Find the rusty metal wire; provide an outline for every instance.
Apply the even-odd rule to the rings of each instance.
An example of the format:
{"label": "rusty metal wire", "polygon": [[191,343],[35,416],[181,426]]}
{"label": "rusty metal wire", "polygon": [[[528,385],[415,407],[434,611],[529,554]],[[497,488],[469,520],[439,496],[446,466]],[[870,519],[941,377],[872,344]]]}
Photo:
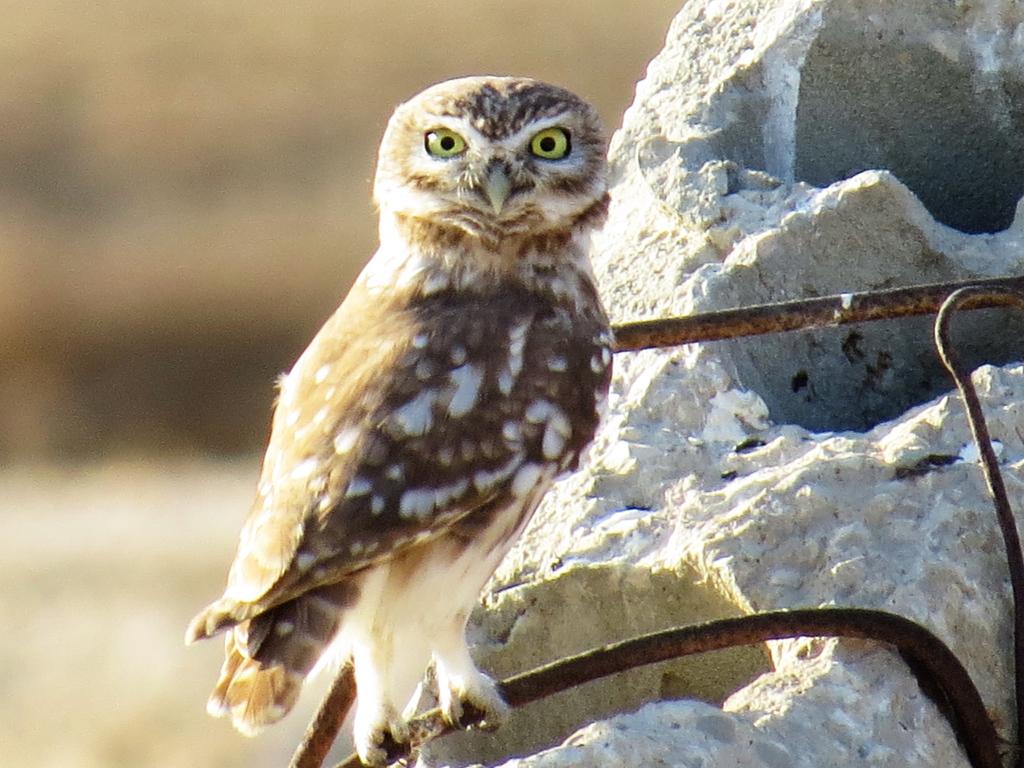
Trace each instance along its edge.
{"label": "rusty metal wire", "polygon": [[[938,692],[940,704],[969,757],[972,768],[1001,768],[996,731],[985,711],[984,704],[970,676],[952,651],[930,631],[910,620],[891,613],[865,609],[827,608],[769,612],[662,631],[594,649],[503,681],[498,687],[509,706],[518,707],[592,680],[648,664],[704,652],[786,638],[828,636],[874,640],[892,645],[902,654],[925,690]],[[440,710],[431,710],[410,722],[414,747],[454,729],[443,722]],[[334,768],[357,768],[362,764],[354,754]],[[394,755],[395,760],[408,756],[412,751]]]}
{"label": "rusty metal wire", "polygon": [[[554,663],[502,682],[499,686],[509,706],[516,707],[593,679],[627,669],[690,654],[775,639],[808,636],[857,637],[891,644],[899,650],[926,691],[935,694],[974,768],[1001,768],[997,735],[973,681],[953,652],[923,626],[891,613],[861,609],[834,608],[771,612],[656,633],[600,648]],[[1005,490],[973,385],[951,355],[948,331],[950,318],[957,310],[1024,304],[1024,276],[846,294],[615,326],[616,352],[620,352],[755,335],[937,313],[935,335],[939,352],[963,396],[1004,537],[1014,593],[1015,663],[1018,737],[1024,732],[1024,569],[1020,546]],[[290,768],[320,768],[351,704],[351,668],[345,668],[332,687],[293,758]],[[413,749],[451,730],[436,709],[416,717],[410,724]],[[390,745],[395,760],[409,756],[410,745]],[[361,764],[354,754],[334,768],[355,768]],[[1024,768],[1024,753],[1018,753],[1014,766]]]}
{"label": "rusty metal wire", "polygon": [[[979,399],[971,379],[971,373],[961,368],[950,339],[950,326],[952,318],[958,310],[966,306],[978,306],[981,301],[997,300],[1024,309],[1024,294],[1015,289],[977,286],[959,288],[944,301],[937,315],[934,327],[935,343],[944,364],[954,379],[965,405],[969,424],[978,449],[987,485],[994,504],[1006,551],[1013,602],[1013,633],[1014,679],[1016,722],[1016,741],[1020,741],[1024,732],[1024,563],[1019,536],[1005,486]],[[1024,753],[1018,749],[1012,764],[1018,768],[1024,765]]]}
{"label": "rusty metal wire", "polygon": [[321,768],[356,697],[354,670],[352,664],[346,664],[337,674],[329,690],[307,728],[303,739],[289,764],[289,768]]}
{"label": "rusty metal wire", "polygon": [[789,331],[826,327],[936,313],[948,295],[961,288],[973,286],[983,289],[971,298],[970,308],[1005,306],[1014,303],[1010,291],[1024,291],[1024,276],[923,285],[889,290],[839,294],[825,297],[750,306],[686,316],[623,324],[615,326],[616,352],[633,351]]}

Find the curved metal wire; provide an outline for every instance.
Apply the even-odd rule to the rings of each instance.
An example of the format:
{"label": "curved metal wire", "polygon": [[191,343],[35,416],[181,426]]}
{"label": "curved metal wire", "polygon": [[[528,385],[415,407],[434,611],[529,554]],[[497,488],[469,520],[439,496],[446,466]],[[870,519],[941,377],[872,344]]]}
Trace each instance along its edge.
{"label": "curved metal wire", "polygon": [[[1024,296],[1017,289],[970,286],[955,291],[943,303],[937,315],[934,327],[935,343],[943,363],[954,379],[965,405],[969,425],[980,455],[984,474],[995,508],[1005,547],[1013,601],[1013,643],[1016,726],[1015,740],[1019,742],[1024,732],[1024,563],[1019,536],[1005,486],[978,396],[971,380],[971,373],[962,369],[954,353],[950,338],[950,322],[958,310],[997,297],[1004,303],[1010,303],[1024,309]],[[1024,753],[1018,750],[1011,764],[1019,768],[1024,764]]]}
{"label": "curved metal wire", "polygon": [[[925,691],[937,693],[938,702],[967,754],[973,768],[1002,768],[998,751],[999,740],[976,686],[955,654],[930,631],[909,619],[883,611],[851,608],[820,608],[769,612],[661,631],[584,652],[503,681],[498,687],[509,706],[518,707],[590,681],[633,668],[693,654],[787,638],[829,636],[872,640],[892,645],[900,652]],[[432,710],[410,721],[413,743],[391,753],[394,760],[403,759],[425,742],[455,730],[443,721],[439,710]],[[354,754],[334,768],[357,768],[362,764]]]}

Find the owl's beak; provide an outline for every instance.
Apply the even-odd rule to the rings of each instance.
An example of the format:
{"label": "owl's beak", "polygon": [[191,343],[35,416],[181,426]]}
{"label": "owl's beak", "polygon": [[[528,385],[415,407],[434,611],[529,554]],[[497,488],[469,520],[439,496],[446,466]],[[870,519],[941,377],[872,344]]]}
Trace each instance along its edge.
{"label": "owl's beak", "polygon": [[484,185],[484,192],[490,204],[495,215],[500,215],[511,190],[511,181],[507,170],[503,164],[493,164],[489,170]]}

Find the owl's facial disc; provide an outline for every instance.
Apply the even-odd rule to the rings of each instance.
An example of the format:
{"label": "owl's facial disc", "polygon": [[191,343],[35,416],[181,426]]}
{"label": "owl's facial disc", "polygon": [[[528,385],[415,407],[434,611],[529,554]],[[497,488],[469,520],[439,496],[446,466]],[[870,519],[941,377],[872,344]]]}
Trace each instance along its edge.
{"label": "owl's facial disc", "polygon": [[605,196],[604,156],[606,145],[600,123],[592,108],[568,91],[522,78],[470,78],[429,89],[400,107],[392,117],[382,143],[374,194],[383,213],[427,221],[491,240],[566,227]]}

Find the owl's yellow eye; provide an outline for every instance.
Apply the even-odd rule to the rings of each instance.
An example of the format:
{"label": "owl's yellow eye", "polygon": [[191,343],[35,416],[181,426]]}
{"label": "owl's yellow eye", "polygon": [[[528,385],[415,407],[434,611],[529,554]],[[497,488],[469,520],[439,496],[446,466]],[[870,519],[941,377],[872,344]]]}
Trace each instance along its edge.
{"label": "owl's yellow eye", "polygon": [[533,136],[529,145],[531,153],[537,157],[549,160],[555,160],[562,159],[569,155],[571,148],[570,136],[568,131],[559,127],[552,127],[542,130]]}
{"label": "owl's yellow eye", "polygon": [[453,131],[443,128],[438,128],[428,132],[425,136],[425,149],[431,156],[439,158],[450,158],[463,153],[467,146],[463,137]]}

